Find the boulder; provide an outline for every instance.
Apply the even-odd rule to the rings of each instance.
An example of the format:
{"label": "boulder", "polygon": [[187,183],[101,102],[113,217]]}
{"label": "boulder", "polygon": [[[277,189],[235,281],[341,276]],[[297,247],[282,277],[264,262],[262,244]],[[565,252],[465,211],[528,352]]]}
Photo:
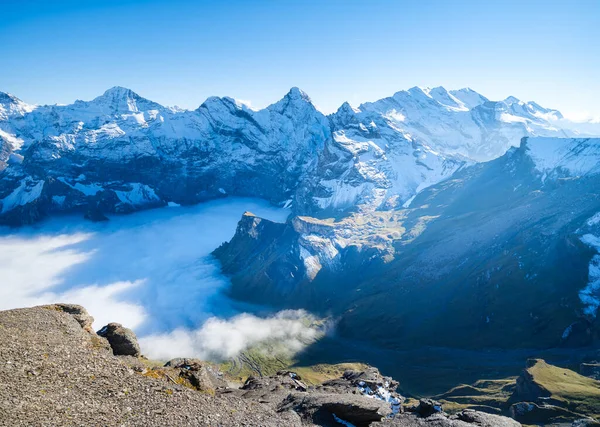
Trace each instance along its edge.
{"label": "boulder", "polygon": [[132,356],[136,357],[140,356],[140,348],[135,334],[131,329],[124,327],[118,323],[110,323],[98,331],[96,334],[107,339],[112,349],[114,355]]}
{"label": "boulder", "polygon": [[309,387],[301,381],[300,376],[291,371],[279,371],[276,375],[265,377],[258,377],[250,376],[237,393],[241,397],[256,400],[262,403],[270,405],[272,407],[277,407],[288,396],[290,392],[298,392],[303,393],[308,391]]}
{"label": "boulder", "polygon": [[437,413],[443,413],[442,404],[438,402],[431,399],[421,399],[418,406],[409,408],[408,410],[415,413],[421,417],[426,418]]}
{"label": "boulder", "polygon": [[449,419],[456,419],[480,427],[515,427],[520,426],[520,423],[510,418],[502,416],[486,413],[468,409],[465,409]]}
{"label": "boulder", "polygon": [[177,358],[169,361],[163,366],[179,370],[179,377],[188,381],[192,386],[200,391],[207,392],[213,395],[216,390],[226,388],[227,384],[221,371],[208,363],[197,359],[189,358]]}
{"label": "boulder", "polygon": [[529,370],[539,363],[546,363],[540,359],[527,359],[527,368],[522,371],[521,375],[517,378],[515,391],[511,397],[511,402],[534,402],[541,398],[547,398],[551,396],[551,393],[542,386],[536,382],[533,376]]}
{"label": "boulder", "polygon": [[361,395],[343,394],[329,394],[314,392],[316,393],[290,393],[278,408],[279,411],[294,410],[305,422],[320,425],[337,425],[343,422],[349,423],[357,427],[367,427],[373,422],[380,421],[391,413],[390,405],[386,402],[376,399],[367,398]]}
{"label": "boulder", "polygon": [[[389,377],[381,375],[377,368],[369,367],[363,371],[348,370],[343,373],[342,377],[324,382],[320,389],[327,392],[346,393],[355,393],[357,389],[376,391],[381,387],[394,393],[400,383]],[[397,398],[402,398],[398,394]]]}

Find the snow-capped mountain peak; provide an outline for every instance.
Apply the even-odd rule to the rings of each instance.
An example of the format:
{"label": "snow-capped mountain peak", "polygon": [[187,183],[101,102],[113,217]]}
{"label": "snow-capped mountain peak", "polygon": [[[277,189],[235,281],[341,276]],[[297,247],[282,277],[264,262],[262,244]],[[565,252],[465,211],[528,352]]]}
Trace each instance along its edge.
{"label": "snow-capped mountain peak", "polygon": [[0,120],[6,120],[11,117],[22,116],[34,110],[36,107],[28,104],[24,102],[15,96],[11,94],[3,92],[0,92]]}
{"label": "snow-capped mountain peak", "polygon": [[357,121],[356,116],[361,112],[360,109],[355,108],[351,106],[348,102],[344,102],[338,109],[337,111],[329,116],[332,122],[336,128],[342,127],[347,125],[352,122]]}
{"label": "snow-capped mountain peak", "polygon": [[453,95],[449,92],[443,87],[439,86],[429,90],[428,94],[439,103],[447,108],[451,110],[460,111],[468,111],[470,108],[464,104],[461,100]]}
{"label": "snow-capped mountain peak", "polygon": [[292,87],[286,95],[285,97],[291,99],[301,99],[307,102],[312,102],[311,98],[307,95],[304,91],[297,87]]}
{"label": "snow-capped mountain peak", "polygon": [[118,86],[116,86],[107,90],[101,95],[89,102],[81,101],[81,104],[98,107],[102,110],[114,114],[121,114],[134,113],[152,110],[163,109],[161,105],[146,99],[142,97],[130,89]]}
{"label": "snow-capped mountain peak", "polygon": [[503,100],[504,103],[509,106],[515,104],[524,104],[522,101],[515,97],[511,95],[512,96],[509,96]]}
{"label": "snow-capped mountain peak", "polygon": [[461,101],[468,109],[472,109],[485,103],[489,101],[489,99],[477,92],[472,89],[467,87],[468,88],[464,88],[456,90],[450,90],[449,93],[453,96]]}
{"label": "snow-capped mountain peak", "polygon": [[311,114],[317,110],[309,96],[302,90],[296,87],[292,87],[286,95],[279,101],[267,107],[266,110],[280,114],[294,114],[294,112],[298,113],[303,112],[302,114]]}

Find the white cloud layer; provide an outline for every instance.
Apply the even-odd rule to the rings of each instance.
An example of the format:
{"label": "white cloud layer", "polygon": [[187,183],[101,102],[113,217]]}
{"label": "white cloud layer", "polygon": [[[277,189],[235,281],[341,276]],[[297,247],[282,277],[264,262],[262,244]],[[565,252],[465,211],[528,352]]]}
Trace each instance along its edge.
{"label": "white cloud layer", "polygon": [[167,334],[152,335],[141,339],[141,344],[150,358],[161,360],[166,360],[176,357],[194,357],[207,360],[220,360],[234,357],[242,351],[261,343],[272,340],[277,341],[278,347],[291,353],[299,351],[308,343],[317,338],[318,331],[310,327],[303,321],[310,317],[304,310],[284,310],[271,317],[262,318],[246,313],[238,315],[228,320],[221,319],[214,317],[207,320],[202,327],[196,330],[177,329]]}
{"label": "white cloud layer", "polygon": [[271,338],[281,339],[290,348],[298,348],[302,340],[310,339],[314,331],[303,326],[299,319],[305,312],[285,312],[267,319],[241,313],[236,305],[221,293],[229,282],[209,252],[232,237],[242,213],[246,210],[277,221],[284,221],[289,211],[275,208],[259,200],[230,198],[196,206],[153,210],[113,218],[107,223],[90,223],[78,217],[56,218],[37,225],[16,230],[0,227],[0,310],[58,302],[76,303],[85,306],[95,319],[94,327],[98,328],[111,321],[133,328],[142,338],[142,350],[152,356],[163,358],[182,355],[212,357],[230,356],[252,344]]}

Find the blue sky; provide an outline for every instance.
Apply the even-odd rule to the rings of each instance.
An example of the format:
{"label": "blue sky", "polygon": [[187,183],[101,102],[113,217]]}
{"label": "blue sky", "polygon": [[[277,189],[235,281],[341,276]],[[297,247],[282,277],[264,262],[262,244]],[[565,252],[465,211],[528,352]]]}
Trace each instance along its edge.
{"label": "blue sky", "polygon": [[353,104],[378,99],[413,86],[470,87],[495,100],[512,95],[558,109],[572,115],[600,115],[600,1],[452,0],[391,1],[315,0],[292,1],[124,0],[0,0],[0,88],[30,103],[69,103],[77,99],[91,99],[114,85],[126,86],[159,103],[195,109],[209,95],[226,95],[251,102],[258,108],[279,100],[293,85],[302,88],[324,112],[334,111],[344,100]]}

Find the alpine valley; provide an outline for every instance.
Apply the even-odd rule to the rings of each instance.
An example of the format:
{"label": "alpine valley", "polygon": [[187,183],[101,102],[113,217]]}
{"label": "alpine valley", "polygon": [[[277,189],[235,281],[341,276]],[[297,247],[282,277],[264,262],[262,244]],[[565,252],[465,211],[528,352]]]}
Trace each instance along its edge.
{"label": "alpine valley", "polygon": [[[210,97],[194,111],[165,107],[117,86],[94,99],[69,105],[31,106],[8,94],[0,93],[0,224],[15,227],[35,223],[49,216],[78,213],[93,221],[106,220],[108,215],[173,205],[188,205],[230,196],[256,197],[292,210],[285,224],[244,213],[233,238],[212,252],[231,281],[229,296],[241,301],[267,305],[276,309],[302,309],[335,322],[335,332],[307,349],[302,357],[312,363],[367,362],[400,379],[401,387],[431,394],[435,378],[440,392],[457,384],[456,377],[443,378],[451,365],[467,373],[458,380],[517,375],[526,358],[536,356],[571,367],[598,359],[600,291],[600,124],[570,122],[558,111],[511,97],[495,102],[470,89],[414,88],[354,108],[345,102],[334,114],[323,115],[301,89],[293,88],[279,101],[258,112],[231,98]],[[409,363],[432,372],[430,380],[403,378]],[[479,360],[486,354],[489,366]]]}

